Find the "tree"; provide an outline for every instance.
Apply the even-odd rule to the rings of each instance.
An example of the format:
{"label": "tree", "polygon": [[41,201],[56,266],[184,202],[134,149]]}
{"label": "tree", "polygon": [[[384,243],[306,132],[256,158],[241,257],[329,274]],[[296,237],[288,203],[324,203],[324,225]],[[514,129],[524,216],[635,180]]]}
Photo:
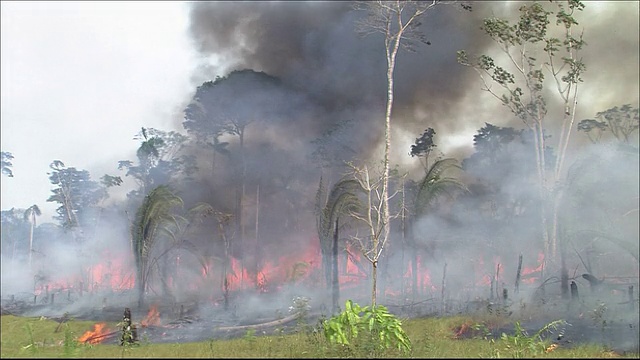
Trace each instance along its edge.
{"label": "tree", "polygon": [[[350,174],[346,175],[357,182],[358,188],[362,194],[361,207],[360,211],[356,208],[349,208],[348,211],[350,217],[356,220],[364,227],[366,234],[362,235],[357,234],[351,237],[357,242],[363,255],[371,265],[371,273],[372,283],[371,296],[372,306],[375,307],[377,296],[377,283],[378,263],[388,243],[389,225],[389,221],[399,216],[399,214],[388,214],[388,200],[396,195],[400,191],[397,191],[390,195],[383,195],[384,177],[379,173],[372,176],[367,165],[359,167],[352,163],[347,163],[351,170]],[[383,201],[387,198],[387,202]]]}
{"label": "tree", "polygon": [[48,174],[51,183],[56,186],[52,191],[53,194],[46,200],[49,202],[56,202],[60,204],[56,211],[58,215],[55,217],[61,224],[64,228],[73,232],[77,240],[81,239],[88,229],[92,229],[96,224],[99,211],[98,205],[109,196],[105,187],[98,182],[91,180],[90,173],[85,170],[79,170],[74,167],[66,167],[62,161],[56,160],[49,165],[52,171]]}
{"label": "tree", "polygon": [[433,150],[437,147],[433,139],[436,133],[433,128],[429,127],[423,133],[419,138],[416,138],[415,144],[411,144],[411,150],[409,154],[412,157],[417,157],[423,161],[423,166],[426,172],[429,167],[429,156]]}
{"label": "tree", "polygon": [[[187,132],[194,135],[198,141],[210,144],[214,153],[222,151],[232,156],[235,166],[237,183],[235,199],[236,207],[234,217],[236,224],[236,232],[239,236],[241,244],[244,240],[243,203],[245,195],[246,161],[245,156],[245,139],[248,126],[254,122],[277,119],[282,111],[278,106],[287,100],[282,90],[280,80],[263,72],[257,72],[249,69],[233,71],[227,77],[219,77],[214,81],[207,81],[197,88],[191,103],[185,108],[185,118],[183,125]],[[218,138],[225,134],[237,136],[239,142],[237,155],[233,156],[226,152],[226,144],[217,142]]]}
{"label": "tree", "polygon": [[[356,2],[355,10],[367,10],[367,17],[357,23],[357,28],[360,33],[366,35],[374,33],[380,33],[384,35],[385,50],[387,65],[387,99],[384,123],[384,138],[385,144],[384,149],[381,188],[381,206],[379,210],[383,227],[379,240],[385,244],[390,232],[389,193],[389,179],[390,173],[389,160],[391,144],[391,121],[394,98],[394,75],[397,54],[401,47],[410,51],[414,51],[414,41],[430,44],[419,30],[421,17],[428,11],[436,6],[446,2],[442,1],[384,1]],[[368,171],[361,169],[366,172],[368,178]]]}
{"label": "tree", "polygon": [[136,283],[138,290],[138,306],[142,308],[148,280],[151,272],[150,254],[154,246],[162,235],[168,235],[168,228],[171,224],[176,225],[177,219],[172,213],[172,208],[183,206],[182,199],[173,193],[167,185],[161,185],[151,190],[145,197],[142,204],[138,209],[131,229],[132,241],[132,248],[137,272]]}
{"label": "tree", "polygon": [[[626,104],[619,107],[616,106],[607,110],[597,113],[595,117],[600,120],[590,119],[584,119],[578,123],[578,131],[584,131],[593,143],[599,142],[603,132],[609,129],[614,137],[619,141],[625,143],[629,143],[629,136],[640,128],[640,113],[638,108],[633,108],[630,104]],[[593,131],[597,133],[592,137],[591,133]]]}
{"label": "tree", "polygon": [[[0,212],[1,218],[1,235],[2,245],[1,252],[5,257],[8,253],[11,260],[16,259],[16,253],[22,252],[23,241],[29,234],[30,225],[24,218],[24,209],[12,208],[8,210],[3,210]],[[25,253],[29,249],[24,249]]]}
{"label": "tree", "polygon": [[[598,143],[595,148],[584,152],[572,165],[569,169],[567,177],[566,201],[562,204],[561,218],[564,232],[571,241],[573,246],[593,250],[599,248],[605,253],[613,253],[611,245],[615,245],[629,253],[638,263],[638,211],[640,162],[638,148],[629,146],[607,146]],[[590,264],[593,253],[588,251],[585,268],[593,275]],[[616,256],[616,261],[622,265],[623,258]]]}
{"label": "tree", "polygon": [[140,199],[156,186],[174,182],[182,176],[187,179],[195,170],[195,158],[186,155],[178,156],[179,152],[183,149],[187,140],[186,136],[174,131],[167,132],[153,128],[146,128],[142,127],[140,132],[134,136],[134,140],[142,140],[136,152],[137,164],[129,160],[123,160],[118,162],[118,169],[127,171],[125,176],[132,176],[140,187],[127,195],[131,198],[136,198]]}
{"label": "tree", "polygon": [[[190,209],[189,210],[190,218],[193,218],[192,223],[198,220],[202,221],[202,219],[213,215],[216,221],[218,234],[223,244],[223,252],[222,263],[221,280],[220,282],[223,294],[224,304],[223,302],[224,310],[228,310],[229,306],[229,285],[227,277],[230,269],[230,262],[231,258],[230,249],[230,243],[226,233],[226,227],[232,218],[232,214],[227,213],[214,209],[210,204],[203,202],[199,202]],[[215,256],[214,256],[214,258],[220,258]]]}
{"label": "tree", "polygon": [[[446,195],[453,198],[457,191],[468,191],[467,186],[456,178],[451,176],[447,176],[449,172],[456,169],[460,170],[462,169],[457,160],[453,158],[437,159],[426,171],[425,175],[417,182],[410,181],[408,188],[413,195],[412,207],[410,213],[410,224],[416,224],[417,220],[425,216],[434,209],[438,199]],[[413,229],[410,230],[409,242],[412,249],[412,289],[413,297],[417,295],[418,288],[417,279],[418,267],[417,269],[419,251],[418,240]]]}
{"label": "tree", "polygon": [[12,169],[13,165],[11,161],[15,158],[14,157],[11,152],[7,152],[1,151],[3,152],[0,152],[1,157],[0,162],[0,167],[2,174],[7,176],[9,177],[13,177],[13,174]]}
{"label": "tree", "polygon": [[354,121],[350,120],[337,122],[310,143],[315,147],[313,151],[308,157],[317,164],[321,171],[321,175],[327,182],[332,182],[332,170],[344,165],[346,161],[357,153],[355,149],[351,146],[352,134],[354,127]]}
{"label": "tree", "polygon": [[36,216],[41,216],[41,211],[38,206],[35,204],[25,210],[24,215],[24,220],[30,222],[29,243],[29,253],[28,260],[29,268],[32,269],[32,264],[33,242],[33,237],[34,229],[36,225]]}
{"label": "tree", "polygon": [[[552,30],[549,17],[554,12],[546,10],[542,4],[535,2],[520,6],[520,18],[514,24],[505,19],[489,18],[484,20],[482,30],[498,45],[508,62],[502,66],[488,55],[481,55],[470,60],[465,51],[458,51],[458,63],[473,68],[479,75],[483,84],[483,89],[496,98],[514,114],[522,120],[527,127],[533,131],[539,195],[543,202],[540,213],[540,225],[542,230],[545,255],[545,263],[550,258],[556,261],[556,248],[558,232],[558,211],[562,197],[562,172],[567,148],[576,113],[578,84],[582,82],[581,75],[585,70],[585,66],[578,54],[585,44],[581,35],[576,38],[572,33],[574,26],[579,24],[573,16],[576,11],[582,11],[585,5],[577,0],[570,0],[565,3],[557,3],[556,24],[563,33],[562,39],[548,35]],[[558,155],[550,179],[545,160],[546,144],[545,128],[549,102],[544,93],[546,83],[545,70],[550,76],[549,78],[556,90],[562,104],[560,128],[557,150]],[[502,94],[492,87],[492,82],[503,90]],[[562,281],[563,293],[568,287],[568,282]],[[544,57],[537,56],[544,53]]]}
{"label": "tree", "polygon": [[361,206],[358,196],[363,190],[360,185],[356,180],[345,177],[333,185],[326,201],[324,200],[326,191],[321,177],[315,202],[316,206],[316,227],[319,238],[322,258],[322,262],[327,286],[331,283],[332,293],[332,312],[338,311],[339,303],[338,258],[339,222],[339,218],[344,215],[358,212]]}
{"label": "tree", "polygon": [[[500,127],[486,122],[474,136],[474,154],[463,160],[462,165],[465,172],[473,177],[475,181],[486,188],[498,210],[512,211],[517,202],[521,206],[524,199],[518,197],[534,184],[536,184],[537,175],[535,161],[535,156],[531,149],[534,140],[532,131],[518,130],[512,127]],[[547,170],[552,169],[550,165],[555,162],[553,148],[548,147],[545,151]]]}
{"label": "tree", "polygon": [[[563,204],[563,222],[567,224],[564,229],[575,245],[585,245],[589,250],[598,246],[605,249],[614,244],[628,252],[638,262],[638,198],[639,150],[637,145],[629,141],[638,130],[638,109],[627,104],[596,113],[596,119],[586,119],[579,122],[578,131],[584,132],[594,144],[580,155],[568,170],[566,192],[567,201]],[[605,134],[612,134],[609,139],[601,137]],[[586,264],[590,263],[590,254],[587,254]],[[592,240],[585,244],[584,239]],[[588,269],[589,273],[593,274],[592,270]],[[598,133],[593,137],[592,132]]]}
{"label": "tree", "polygon": [[419,217],[425,214],[429,208],[433,206],[438,199],[444,195],[453,196],[455,191],[462,190],[467,191],[466,185],[454,177],[446,176],[446,173],[454,169],[463,170],[455,158],[445,158],[438,160],[432,164],[423,178],[418,182],[417,191],[414,203],[416,216]]}

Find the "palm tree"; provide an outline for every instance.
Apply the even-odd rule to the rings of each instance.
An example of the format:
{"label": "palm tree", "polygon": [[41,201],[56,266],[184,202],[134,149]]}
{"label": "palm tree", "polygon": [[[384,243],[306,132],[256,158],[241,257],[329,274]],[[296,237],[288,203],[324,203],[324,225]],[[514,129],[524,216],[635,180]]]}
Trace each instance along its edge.
{"label": "palm tree", "polygon": [[415,207],[415,215],[419,217],[425,214],[428,210],[435,202],[439,198],[443,195],[447,195],[452,196],[454,191],[460,190],[467,191],[466,185],[453,177],[444,176],[444,173],[454,168],[462,169],[457,160],[453,158],[440,159],[433,163],[426,173],[424,177],[419,181],[416,196],[414,203]]}
{"label": "palm tree", "polygon": [[36,225],[36,216],[41,216],[41,211],[38,206],[34,204],[32,206],[25,210],[24,215],[24,220],[30,222],[29,243],[29,253],[28,260],[30,269],[32,265],[33,237],[34,229]]}
{"label": "palm tree", "polygon": [[316,197],[316,213],[317,227],[320,243],[323,267],[324,268],[326,284],[332,284],[332,308],[333,312],[337,312],[339,297],[338,266],[338,257],[339,217],[352,211],[357,211],[361,206],[357,194],[364,190],[356,180],[344,178],[334,184],[324,205],[322,200],[326,191],[321,177],[319,188]]}
{"label": "palm tree", "polygon": [[151,268],[149,261],[149,255],[154,245],[162,233],[170,236],[169,225],[178,226],[178,218],[170,211],[175,207],[184,205],[182,199],[173,193],[167,185],[160,185],[152,190],[144,199],[143,202],[136,212],[136,216],[131,230],[132,234],[132,245],[137,273],[137,282],[139,293],[138,303],[139,307],[143,307],[144,295]]}
{"label": "palm tree", "polygon": [[[444,158],[436,161],[429,167],[424,176],[418,183],[414,200],[414,208],[413,215],[414,219],[418,219],[432,209],[438,199],[444,195],[453,196],[456,191],[468,191],[466,185],[454,177],[444,175],[452,169],[462,169],[457,160],[453,158]],[[414,251],[412,251],[413,256],[412,263],[412,281],[413,295],[415,296],[417,292],[417,251],[415,238],[412,234],[409,238]]]}

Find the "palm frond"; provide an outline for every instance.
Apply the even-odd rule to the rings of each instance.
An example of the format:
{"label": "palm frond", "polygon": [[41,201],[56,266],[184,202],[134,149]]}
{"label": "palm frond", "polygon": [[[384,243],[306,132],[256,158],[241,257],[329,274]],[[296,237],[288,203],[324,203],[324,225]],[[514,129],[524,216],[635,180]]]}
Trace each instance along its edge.
{"label": "palm frond", "polygon": [[133,249],[136,266],[140,279],[144,279],[142,275],[146,272],[145,268],[147,263],[149,254],[157,237],[158,230],[170,236],[177,236],[169,231],[167,225],[172,224],[179,228],[180,219],[170,212],[174,207],[183,206],[183,200],[173,193],[167,185],[160,185],[152,190],[144,199],[136,214],[132,229]]}
{"label": "palm frond", "polygon": [[455,158],[445,158],[437,161],[431,166],[423,178],[419,181],[417,194],[415,200],[416,215],[422,215],[434,202],[434,201],[443,195],[453,196],[455,191],[468,191],[466,185],[454,177],[444,177],[444,173],[453,169],[463,170]]}
{"label": "palm frond", "polygon": [[322,207],[322,200],[326,191],[321,179],[319,189],[316,195],[316,213],[317,227],[320,243],[323,266],[326,270],[325,274],[328,284],[330,280],[330,265],[329,263],[331,254],[333,227],[338,217],[350,211],[357,211],[361,206],[357,195],[363,190],[359,182],[345,177],[332,186],[326,203]]}

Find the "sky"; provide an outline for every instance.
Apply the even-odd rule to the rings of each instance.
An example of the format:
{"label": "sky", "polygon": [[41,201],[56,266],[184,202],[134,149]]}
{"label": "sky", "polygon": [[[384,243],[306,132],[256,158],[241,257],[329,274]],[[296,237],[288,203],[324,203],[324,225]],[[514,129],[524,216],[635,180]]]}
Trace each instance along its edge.
{"label": "sky", "polygon": [[[359,40],[345,32],[352,20],[340,6],[306,11],[305,5],[286,7],[287,3],[253,4],[250,12],[237,2],[198,2],[192,9],[188,2],[43,2],[1,1],[1,150],[13,153],[13,178],[1,177],[1,209],[26,208],[36,203],[43,211],[41,222],[51,221],[57,204],[46,202],[52,188],[47,173],[52,160],[61,160],[66,166],[89,171],[95,181],[105,174],[122,176],[126,185],[131,183],[117,167],[118,160],[134,160],[138,142],[132,138],[143,126],[182,132],[182,111],[198,85],[230,69],[248,67],[280,76],[312,93],[316,90],[325,107],[335,106],[336,92],[344,99],[359,101],[359,87],[375,87],[378,62],[368,59],[362,63],[332,49],[361,48],[365,54],[379,54],[376,39]],[[476,29],[480,16],[516,12],[517,4],[500,2],[474,11],[473,17],[447,23],[447,17],[432,17],[427,23],[434,32],[430,66],[442,70],[417,73],[411,69],[423,67],[423,57],[403,55],[397,83],[408,85],[405,90],[398,87],[399,115],[418,119],[405,122],[397,131],[405,144],[401,153],[424,129],[426,123],[436,123],[443,149],[470,146],[474,132],[486,121],[494,121],[507,111],[492,100],[483,102],[479,80],[470,69],[463,69],[450,59],[456,43],[480,49],[488,43],[477,35],[465,35],[464,30]],[[638,2],[590,2],[584,16],[588,39],[586,85],[581,94],[581,118],[593,116],[595,112],[628,102],[638,105]],[[350,83],[348,74],[353,71],[371,83]],[[124,187],[111,195],[114,200],[121,199],[129,188]],[[230,65],[223,69],[220,58]],[[281,44],[277,50],[267,44]]]}
{"label": "sky", "polygon": [[170,130],[176,116],[181,117],[182,100],[187,100],[193,90],[192,75],[200,60],[189,41],[187,4],[183,2],[47,2],[1,1],[1,150],[13,153],[13,178],[2,177],[1,209],[26,208],[36,203],[44,213],[40,221],[50,221],[57,204],[45,202],[52,190],[47,173],[52,160],[60,160],[68,167],[88,170],[95,181],[106,173],[123,176],[116,166],[119,160],[134,159],[137,142],[132,139],[142,126]]}

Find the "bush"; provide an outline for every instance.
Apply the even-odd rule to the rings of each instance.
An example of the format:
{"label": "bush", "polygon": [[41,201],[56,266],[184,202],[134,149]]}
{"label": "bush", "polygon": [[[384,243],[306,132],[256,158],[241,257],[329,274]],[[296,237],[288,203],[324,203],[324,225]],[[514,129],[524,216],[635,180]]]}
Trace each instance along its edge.
{"label": "bush", "polygon": [[389,349],[393,347],[404,352],[411,352],[411,343],[409,338],[402,328],[400,320],[388,312],[387,308],[381,305],[374,307],[368,306],[362,307],[348,299],[343,312],[323,322],[323,326],[326,339],[333,344],[338,344],[352,351],[364,350],[367,354],[371,354]]}

